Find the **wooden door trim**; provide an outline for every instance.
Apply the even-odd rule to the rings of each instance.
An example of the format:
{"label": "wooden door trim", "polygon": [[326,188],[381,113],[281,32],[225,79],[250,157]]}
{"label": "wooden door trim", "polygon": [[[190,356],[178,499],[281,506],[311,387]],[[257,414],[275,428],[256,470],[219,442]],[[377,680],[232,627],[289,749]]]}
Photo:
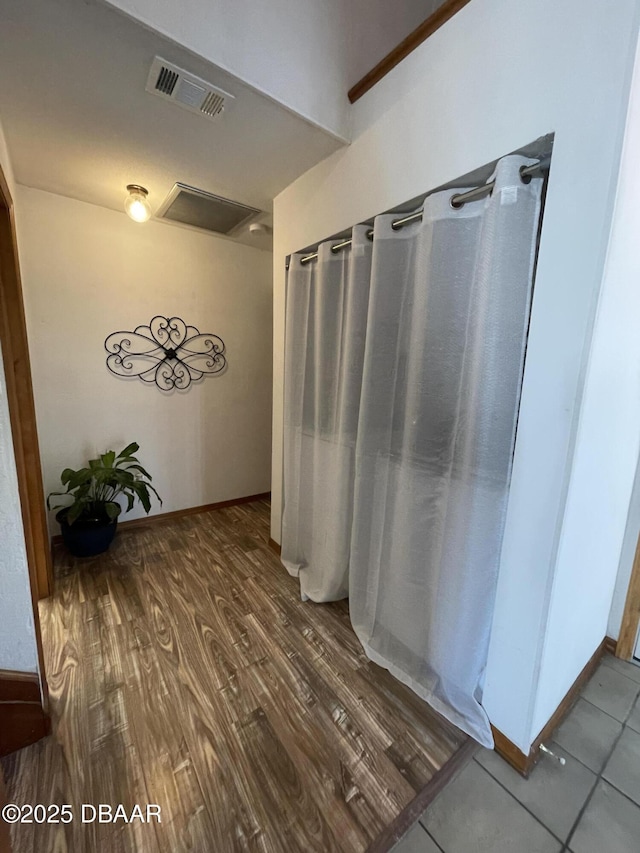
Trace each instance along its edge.
{"label": "wooden door trim", "polygon": [[38,600],[52,593],[52,570],[33,395],[25,316],[19,267],[13,202],[6,177],[0,165],[0,337],[19,493],[29,577],[42,699],[42,708],[46,712],[48,708],[48,694],[44,663],[38,606]]}
{"label": "wooden door trim", "polygon": [[40,679],[37,673],[0,670],[0,758],[36,742],[51,732],[51,720],[43,704]]}
{"label": "wooden door trim", "polygon": [[353,103],[359,99],[429,37],[455,15],[459,11],[471,1],[469,0],[447,0],[428,18],[413,31],[395,48],[388,54],[369,72],[348,91],[349,102]]}
{"label": "wooden door trim", "polygon": [[640,625],[640,537],[636,549],[625,604],[619,636],[616,649],[616,656],[628,661],[632,658]]}
{"label": "wooden door trim", "polygon": [[8,670],[3,670],[0,670],[0,702],[39,702],[41,697],[40,684],[38,674],[34,672],[28,672]]}
{"label": "wooden door trim", "polygon": [[30,566],[35,572],[36,599],[41,599],[51,594],[53,582],[47,521],[31,374],[26,325],[18,256],[13,202],[5,176],[0,167],[0,310],[2,317],[0,324],[0,342],[4,356],[7,390],[26,541],[31,543]]}

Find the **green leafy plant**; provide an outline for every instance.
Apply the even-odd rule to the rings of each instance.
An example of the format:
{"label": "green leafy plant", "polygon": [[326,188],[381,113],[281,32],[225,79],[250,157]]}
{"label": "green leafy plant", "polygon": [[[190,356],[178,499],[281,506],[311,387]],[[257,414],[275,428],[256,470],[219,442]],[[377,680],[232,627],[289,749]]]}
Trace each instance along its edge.
{"label": "green leafy plant", "polygon": [[[96,459],[89,460],[88,466],[75,471],[69,468],[64,469],[61,475],[61,481],[66,490],[62,492],[52,492],[47,498],[48,509],[63,509],[65,519],[70,526],[77,521],[112,521],[117,518],[122,509],[117,500],[118,496],[125,496],[127,500],[126,512],[131,510],[137,497],[148,515],[151,507],[150,491],[163,503],[151,482],[152,478],[142,466],[134,454],[138,451],[139,445],[133,441],[117,455],[111,449]],[[71,498],[71,503],[58,503],[52,507],[52,498]]]}

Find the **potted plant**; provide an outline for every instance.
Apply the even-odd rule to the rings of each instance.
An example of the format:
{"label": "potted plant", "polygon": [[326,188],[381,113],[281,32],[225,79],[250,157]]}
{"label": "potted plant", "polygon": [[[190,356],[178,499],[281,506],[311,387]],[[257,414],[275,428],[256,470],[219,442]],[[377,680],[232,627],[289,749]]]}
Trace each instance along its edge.
{"label": "potted plant", "polygon": [[[117,499],[124,495],[127,500],[126,512],[131,510],[137,497],[148,515],[151,507],[150,490],[162,501],[151,483],[152,478],[142,467],[135,455],[140,446],[134,442],[125,447],[118,455],[111,450],[88,462],[88,466],[75,471],[67,467],[61,474],[61,483],[67,490],[63,492],[52,492],[47,499],[48,509],[60,508],[55,518],[60,524],[63,541],[68,549],[74,556],[83,557],[94,556],[107,550],[113,540],[122,508]],[[72,503],[58,503],[52,507],[52,497],[70,498]]]}

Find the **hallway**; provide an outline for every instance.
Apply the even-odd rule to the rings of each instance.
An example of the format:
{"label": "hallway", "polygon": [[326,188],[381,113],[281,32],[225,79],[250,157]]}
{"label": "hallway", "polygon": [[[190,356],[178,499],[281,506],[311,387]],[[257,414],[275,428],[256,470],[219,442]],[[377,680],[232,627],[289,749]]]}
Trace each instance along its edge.
{"label": "hallway", "polygon": [[[377,839],[384,850],[422,813],[438,781],[423,789],[453,755],[464,759],[466,738],[398,682],[366,659],[351,629],[346,603],[316,605],[300,601],[297,582],[288,576],[268,546],[270,503],[263,501],[185,517],[175,521],[122,529],[109,553],[81,562],[57,550],[55,595],[40,605],[54,735],[9,757],[4,763],[10,802],[71,803],[76,816],[71,824],[14,826],[15,851],[172,851],[364,851]],[[160,805],[161,823],[80,823],[81,803],[133,806]],[[403,813],[403,824],[393,822],[413,801],[413,808]]]}

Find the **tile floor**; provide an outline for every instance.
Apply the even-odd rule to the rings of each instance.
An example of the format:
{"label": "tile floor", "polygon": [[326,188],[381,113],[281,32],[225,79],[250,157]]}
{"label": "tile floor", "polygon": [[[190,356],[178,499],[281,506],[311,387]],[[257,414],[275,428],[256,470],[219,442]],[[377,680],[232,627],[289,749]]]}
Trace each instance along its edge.
{"label": "tile floor", "polygon": [[479,748],[475,756],[429,807],[405,837],[394,848],[393,853],[640,853],[640,668],[607,655],[568,716],[548,745],[555,753],[566,758],[565,767],[549,756],[543,756],[528,780],[523,779],[494,752]]}

